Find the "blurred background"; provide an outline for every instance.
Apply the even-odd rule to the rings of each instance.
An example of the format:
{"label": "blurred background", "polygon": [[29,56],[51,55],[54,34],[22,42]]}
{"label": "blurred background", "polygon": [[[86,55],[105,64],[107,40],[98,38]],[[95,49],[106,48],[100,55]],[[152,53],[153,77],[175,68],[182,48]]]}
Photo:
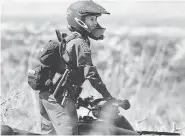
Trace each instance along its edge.
{"label": "blurred background", "polygon": [[[92,56],[94,64],[98,69],[100,74],[110,93],[115,97],[121,99],[128,99],[131,103],[132,107],[127,111],[121,110],[121,112],[130,122],[136,130],[147,130],[170,131],[176,126],[176,132],[185,132],[185,90],[185,17],[185,1],[174,0],[158,0],[154,1],[150,0],[93,0],[101,5],[111,13],[110,15],[103,15],[101,18],[101,25],[106,28],[105,40],[101,41],[95,41],[91,40]],[[40,126],[40,121],[38,107],[38,102],[34,91],[27,85],[27,74],[29,58],[34,56],[37,51],[42,47],[51,39],[56,39],[55,29],[59,29],[62,32],[68,32],[66,20],[66,10],[68,6],[77,0],[7,0],[3,2],[1,12],[1,106],[1,124],[6,124],[16,128],[22,129],[34,132],[39,132]],[[82,97],[93,95],[97,97],[102,97],[90,86],[89,82],[85,82],[83,86]],[[84,114],[84,109],[80,114]]]}

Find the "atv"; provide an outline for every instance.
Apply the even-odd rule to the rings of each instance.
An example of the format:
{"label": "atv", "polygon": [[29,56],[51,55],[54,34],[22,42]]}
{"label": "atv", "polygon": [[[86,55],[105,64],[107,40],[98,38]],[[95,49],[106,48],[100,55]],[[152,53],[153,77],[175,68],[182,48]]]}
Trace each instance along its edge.
{"label": "atv", "polygon": [[[181,135],[178,133],[165,132],[147,131],[135,131],[131,125],[126,118],[122,115],[120,115],[119,107],[123,109],[124,102],[121,100],[110,100],[108,101],[102,98],[94,99],[94,97],[89,97],[82,99],[83,98],[78,98],[76,105],[77,109],[81,107],[83,107],[89,110],[89,111],[86,116],[79,116],[78,127],[79,131],[79,135],[87,135],[91,134],[96,135],[102,134],[100,135],[144,135],[148,134],[157,135]],[[10,127],[6,125],[1,125],[1,134],[4,135],[40,135],[42,134],[34,133],[30,132],[13,128]]]}

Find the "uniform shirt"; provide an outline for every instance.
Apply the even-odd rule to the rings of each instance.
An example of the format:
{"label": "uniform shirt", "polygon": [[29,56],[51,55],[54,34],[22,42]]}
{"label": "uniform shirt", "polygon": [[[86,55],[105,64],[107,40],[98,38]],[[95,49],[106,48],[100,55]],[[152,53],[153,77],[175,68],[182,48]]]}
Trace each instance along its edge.
{"label": "uniform shirt", "polygon": [[74,67],[72,71],[73,71],[71,75],[71,80],[72,80],[74,84],[80,85],[86,80],[84,79],[88,79],[93,87],[105,98],[107,98],[111,97],[111,96],[101,78],[98,73],[97,68],[93,65],[91,55],[90,42],[88,38],[83,36],[78,33],[76,34],[78,34],[77,38],[74,39],[68,42],[66,46],[66,49],[69,56],[70,60],[69,64],[73,67]]}

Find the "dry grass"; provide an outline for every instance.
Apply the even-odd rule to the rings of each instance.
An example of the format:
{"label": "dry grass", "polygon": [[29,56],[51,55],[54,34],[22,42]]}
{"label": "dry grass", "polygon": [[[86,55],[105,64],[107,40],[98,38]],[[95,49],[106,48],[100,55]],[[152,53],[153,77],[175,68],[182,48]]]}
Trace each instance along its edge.
{"label": "dry grass", "polygon": [[[185,114],[185,100],[184,102],[185,93],[184,89],[185,61],[184,43],[185,39],[184,35],[176,35],[176,29],[166,28],[164,33],[156,33],[154,28],[149,27],[144,29],[147,32],[141,33],[142,27],[132,27],[119,32],[111,30],[111,25],[107,32],[106,39],[97,43],[92,40],[92,50],[93,60],[98,69],[101,76],[107,87],[113,96],[123,99],[128,98],[132,105],[131,109],[127,111],[121,110],[122,114],[129,120],[136,130],[158,130],[171,131],[174,127],[174,121],[177,129],[185,127]],[[30,90],[27,84],[27,71],[30,58],[34,57],[35,53],[39,47],[43,46],[51,39],[56,39],[54,29],[58,28],[63,29],[59,24],[54,25],[46,23],[41,24],[27,23],[29,24],[23,23],[19,24],[7,22],[3,22],[2,29],[2,40],[1,63],[1,87],[2,91],[1,104],[2,109],[1,116],[1,123],[8,124],[14,127],[37,132],[39,131],[38,107],[34,92]],[[90,86],[87,81],[84,85],[84,90],[82,96],[92,95],[101,96]],[[8,87],[12,84],[15,88],[15,89]],[[177,131],[184,132],[184,129]],[[19,84],[19,87],[18,87],[14,84]],[[17,27],[20,29],[12,29]],[[177,31],[181,31],[181,29],[177,29]],[[41,29],[38,25],[42,26]],[[163,30],[162,26],[160,29]],[[8,25],[8,27],[3,26]]]}

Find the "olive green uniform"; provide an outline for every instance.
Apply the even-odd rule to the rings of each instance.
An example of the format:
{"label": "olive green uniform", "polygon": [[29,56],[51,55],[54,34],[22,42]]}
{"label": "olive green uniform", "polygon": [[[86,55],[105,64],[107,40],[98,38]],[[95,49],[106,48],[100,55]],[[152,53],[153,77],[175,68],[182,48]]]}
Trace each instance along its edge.
{"label": "olive green uniform", "polygon": [[[95,66],[93,66],[91,55],[90,42],[88,38],[78,33],[74,33],[72,34],[76,34],[76,38],[68,42],[66,46],[66,50],[67,52],[65,57],[69,58],[69,62],[68,63],[72,69],[72,71],[69,78],[75,86],[76,85],[81,86],[86,79],[88,79],[93,87],[105,98],[111,98],[111,96],[107,89],[105,85],[102,81],[99,75]],[[64,108],[58,103],[56,101],[50,93],[51,92],[46,91],[42,92],[41,90],[40,95],[41,105],[42,125],[42,132],[46,134],[61,134],[59,135],[68,134],[66,135],[73,134],[78,134],[78,129],[77,125],[78,123],[77,114],[75,106],[75,102],[71,99],[70,98],[68,103],[67,103],[65,108]],[[61,73],[63,72],[59,71],[57,72]]]}

